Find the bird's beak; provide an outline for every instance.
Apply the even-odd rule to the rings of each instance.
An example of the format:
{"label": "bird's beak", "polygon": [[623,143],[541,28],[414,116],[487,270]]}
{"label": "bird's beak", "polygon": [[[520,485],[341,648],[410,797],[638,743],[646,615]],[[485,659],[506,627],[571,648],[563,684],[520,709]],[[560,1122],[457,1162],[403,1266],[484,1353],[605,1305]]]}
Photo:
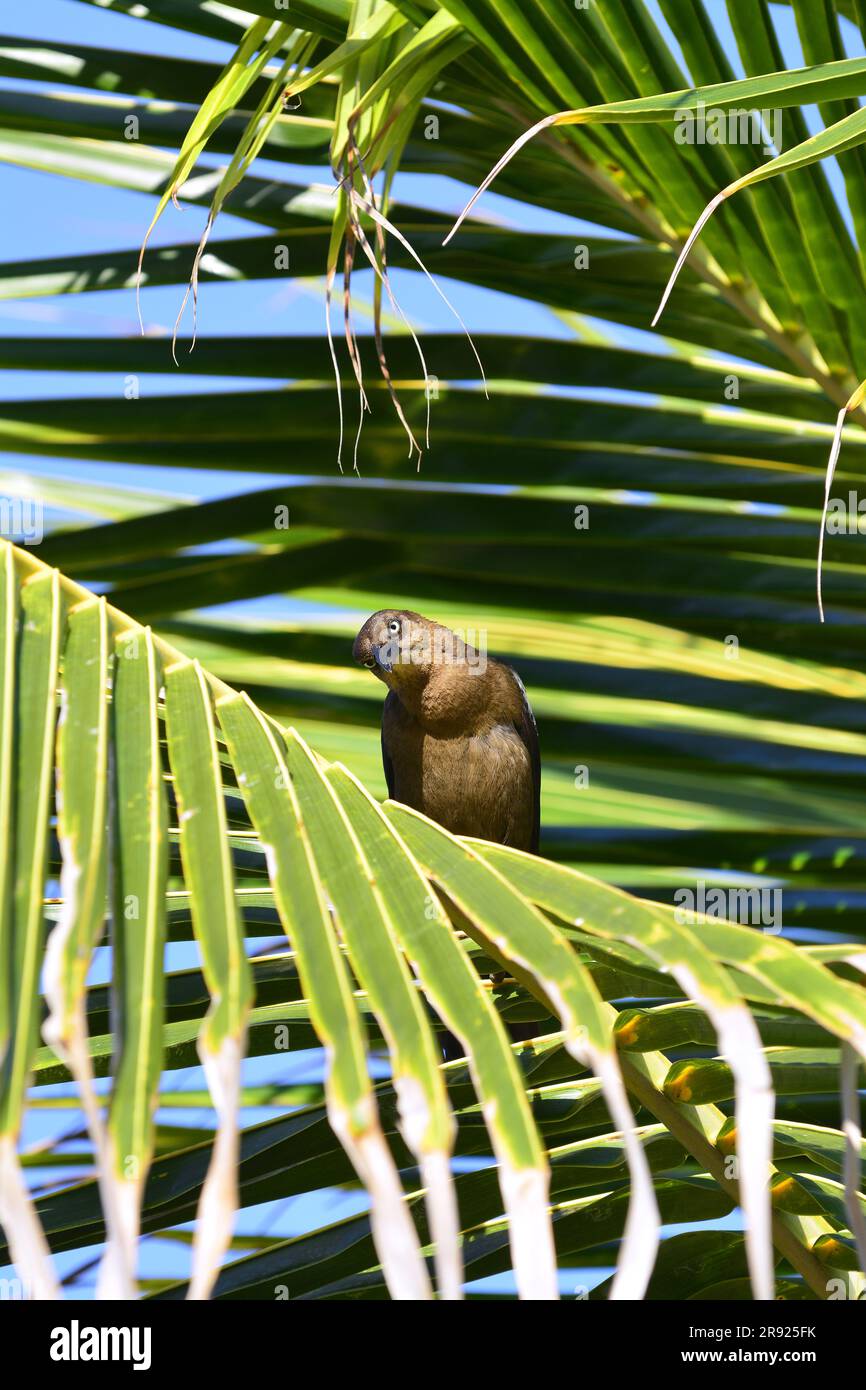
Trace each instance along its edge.
{"label": "bird's beak", "polygon": [[393,649],[392,644],[388,643],[383,645],[375,645],[371,646],[371,650],[374,663],[383,670],[390,673],[393,668]]}

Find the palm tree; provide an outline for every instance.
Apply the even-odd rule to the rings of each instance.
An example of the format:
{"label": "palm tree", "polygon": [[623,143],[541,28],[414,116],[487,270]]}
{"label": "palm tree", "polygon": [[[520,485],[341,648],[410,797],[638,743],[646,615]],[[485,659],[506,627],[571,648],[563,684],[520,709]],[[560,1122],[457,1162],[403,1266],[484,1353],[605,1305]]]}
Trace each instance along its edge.
{"label": "palm tree", "polygon": [[[122,398],[26,400],[3,407],[8,446],[37,460],[19,491],[65,515],[34,555],[4,547],[1,805],[9,850],[2,887],[3,1223],[22,1276],[51,1296],[57,1278],[45,1250],[82,1252],[107,1238],[100,1291],[134,1294],[139,1240],[197,1219],[190,1278],[142,1285],[156,1297],[421,1297],[511,1269],[524,1297],[553,1297],[559,1270],[618,1267],[591,1296],[679,1298],[684,1249],[695,1295],[858,1297],[865,1267],[857,1093],[865,1016],[857,775],[866,753],[856,513],[858,432],[847,431],[834,478],[851,540],[827,539],[824,626],[817,624],[816,559],[834,419],[858,418],[864,246],[859,106],[866,65],[852,10],[796,4],[780,26],[765,3],[730,8],[731,38],[698,0],[663,0],[664,30],[638,0],[570,8],[545,4],[294,3],[284,26],[260,0],[249,16],[156,0],[148,17],[223,42],[226,66],[66,44],[4,42],[0,74],[64,87],[3,89],[3,157],[33,168],[151,194],[149,218],[180,198],[209,209],[202,241],[4,263],[0,293],[16,297],[140,287],[143,322],[153,285],[190,286],[203,337],[35,337],[0,341],[1,365],[34,370],[168,372],[251,379],[248,390],[150,397],[143,412]],[[356,618],[387,603],[473,627],[528,680],[543,734],[543,859],[455,838],[381,796],[374,683],[346,668]],[[206,337],[209,281],[322,280],[348,306],[343,344],[318,335]],[[228,472],[234,493],[191,507],[169,493],[156,505],[117,476],[100,494],[39,472],[39,455]],[[46,1155],[18,1142],[22,1119],[67,1081],[90,1126],[84,1182],[25,1181]],[[468,284],[510,296],[511,332],[413,334],[404,306],[422,261],[459,314]],[[371,1208],[290,1239],[251,1241],[234,1209],[360,1183]],[[443,249],[453,216],[407,203],[406,174],[446,173],[473,190],[517,140],[558,113],[514,153],[494,185],[521,205],[516,220],[489,221],[484,199]],[[240,1061],[320,1045],[328,1062],[313,1084],[257,1086]],[[173,1074],[201,1060],[214,1121],[196,1130],[169,1123]],[[739,183],[700,230],[652,337],[649,326],[680,250],[711,200]],[[782,893],[785,920],[728,922],[732,901]],[[87,971],[109,915],[115,1011]],[[258,155],[327,177],[330,189],[247,172]],[[275,594],[305,600],[284,618],[211,608]],[[593,230],[524,231],[541,214],[579,214]],[[468,1059],[439,1066],[435,1035],[445,1025],[464,1042]],[[164,941],[195,941],[194,969],[163,969]],[[372,339],[361,334],[364,265],[373,269]],[[502,1022],[537,1022],[534,1041],[510,1046]],[[519,331],[531,304],[550,313],[545,336]],[[658,1218],[693,1226],[655,1249]],[[252,234],[220,237],[222,203]],[[810,140],[804,107],[817,102],[826,133]],[[278,475],[276,487],[244,487],[245,471]],[[784,61],[795,21],[805,66]],[[741,1204],[748,1238],[721,1219]],[[277,1113],[255,1124],[242,1111],[264,1103]],[[760,143],[728,141],[729,119]],[[737,115],[764,108],[768,130]],[[230,156],[221,175],[201,155]]]}

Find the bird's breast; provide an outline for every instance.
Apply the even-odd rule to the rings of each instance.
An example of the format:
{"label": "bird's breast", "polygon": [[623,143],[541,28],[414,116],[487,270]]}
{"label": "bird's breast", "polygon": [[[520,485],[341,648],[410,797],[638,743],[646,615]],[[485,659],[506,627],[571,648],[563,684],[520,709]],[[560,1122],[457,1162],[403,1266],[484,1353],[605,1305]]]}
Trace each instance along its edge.
{"label": "bird's breast", "polygon": [[446,737],[431,735],[410,718],[398,715],[383,729],[386,748],[394,769],[394,798],[419,810],[455,834],[475,836],[523,848],[530,847],[533,821],[533,780],[529,754],[514,725],[496,724],[483,733]]}

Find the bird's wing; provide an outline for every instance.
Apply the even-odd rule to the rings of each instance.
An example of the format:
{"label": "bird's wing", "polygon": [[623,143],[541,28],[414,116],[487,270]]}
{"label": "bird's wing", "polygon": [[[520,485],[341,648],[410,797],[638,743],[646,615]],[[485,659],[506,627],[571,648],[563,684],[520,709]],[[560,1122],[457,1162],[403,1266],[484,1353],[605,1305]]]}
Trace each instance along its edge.
{"label": "bird's wing", "polygon": [[389,706],[396,697],[390,691],[384,702],[381,731],[381,745],[383,766],[389,797],[393,799],[395,782],[393,762],[388,747]]}
{"label": "bird's wing", "polygon": [[539,742],[536,721],[529,702],[523,682],[512,668],[507,668],[519,688],[521,699],[520,717],[514,723],[516,729],[529,754],[532,773],[533,793],[531,851],[536,854],[539,846],[540,826],[540,800],[541,766]]}

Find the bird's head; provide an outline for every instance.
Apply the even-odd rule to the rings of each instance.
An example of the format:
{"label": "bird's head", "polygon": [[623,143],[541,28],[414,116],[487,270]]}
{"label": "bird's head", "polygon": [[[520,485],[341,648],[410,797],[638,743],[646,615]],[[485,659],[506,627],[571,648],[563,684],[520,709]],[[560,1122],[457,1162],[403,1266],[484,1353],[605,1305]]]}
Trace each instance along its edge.
{"label": "bird's head", "polygon": [[367,668],[393,690],[400,694],[418,691],[426,685],[434,673],[457,666],[465,668],[468,660],[479,655],[449,629],[414,612],[403,610],[382,610],[369,617],[354,640],[353,653],[354,660]]}

